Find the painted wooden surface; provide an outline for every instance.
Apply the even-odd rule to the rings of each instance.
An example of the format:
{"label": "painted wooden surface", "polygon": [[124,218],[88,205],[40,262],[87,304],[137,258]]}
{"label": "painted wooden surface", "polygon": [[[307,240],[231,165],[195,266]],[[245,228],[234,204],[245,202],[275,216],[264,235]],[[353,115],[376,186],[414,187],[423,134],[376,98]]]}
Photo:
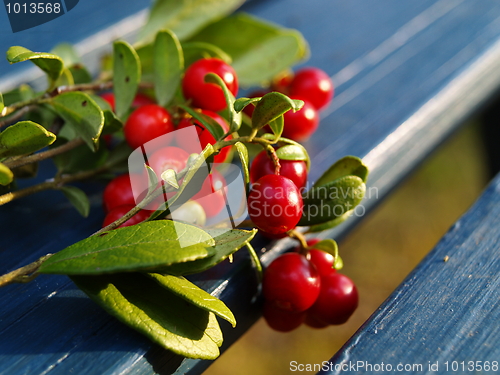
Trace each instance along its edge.
{"label": "painted wooden surface", "polygon": [[[426,0],[415,1],[385,0],[317,0],[310,2],[295,0],[255,0],[242,7],[247,11],[282,25],[299,29],[311,45],[311,58],[308,64],[320,67],[332,76],[337,89],[333,105],[323,114],[320,130],[305,144],[313,159],[312,182],[335,160],[347,154],[363,157],[372,170],[369,182],[373,196],[363,203],[368,211],[385,196],[450,133],[490,98],[500,85],[500,4],[495,0]],[[153,345],[147,340],[110,317],[88,299],[66,277],[42,276],[30,284],[10,286],[0,290],[0,374],[106,374],[199,373],[210,364],[206,361],[182,360]],[[103,218],[100,200],[101,183],[83,184],[93,203],[89,219],[80,219],[59,192],[47,192],[2,207],[0,214],[0,272],[4,273],[36,259],[45,253],[57,251],[97,230]],[[198,283],[222,298],[235,312],[239,325],[234,329],[222,322],[227,346],[258,319],[260,302],[254,299],[257,284],[247,256],[238,252],[234,264],[223,264],[197,279]],[[267,263],[291,244],[286,241],[271,245],[258,238],[254,246],[268,250],[261,258]],[[359,218],[355,218],[341,228],[328,234],[337,238],[344,234]],[[45,163],[40,178],[51,177],[51,167]],[[72,26],[78,28],[76,19]]]}
{"label": "painted wooden surface", "polygon": [[[363,374],[372,373],[366,364],[391,366],[394,373],[398,365],[415,366],[405,373],[431,374],[464,373],[500,374],[500,187],[500,174],[470,210],[460,218],[438,244],[326,366],[333,370],[320,373],[331,375],[345,372]],[[362,363],[364,367],[352,367]]]}

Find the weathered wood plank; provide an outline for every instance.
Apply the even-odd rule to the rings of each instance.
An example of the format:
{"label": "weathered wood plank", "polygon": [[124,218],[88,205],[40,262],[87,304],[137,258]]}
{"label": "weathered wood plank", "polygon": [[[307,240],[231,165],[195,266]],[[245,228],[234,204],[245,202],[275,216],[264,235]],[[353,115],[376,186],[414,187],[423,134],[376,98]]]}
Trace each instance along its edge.
{"label": "weathered wood plank", "polygon": [[[366,366],[355,368],[357,363],[392,366],[393,371],[397,371],[398,364],[417,366],[405,373],[433,374],[457,372],[498,373],[500,362],[500,253],[500,174],[470,210],[456,222],[439,243],[359,330],[331,360],[327,366],[334,371],[325,371],[320,374],[339,374],[349,368],[350,373],[370,373]],[[489,361],[490,370],[479,370],[480,361]],[[495,370],[491,368],[493,361],[497,361]],[[462,365],[465,360],[465,371]]]}

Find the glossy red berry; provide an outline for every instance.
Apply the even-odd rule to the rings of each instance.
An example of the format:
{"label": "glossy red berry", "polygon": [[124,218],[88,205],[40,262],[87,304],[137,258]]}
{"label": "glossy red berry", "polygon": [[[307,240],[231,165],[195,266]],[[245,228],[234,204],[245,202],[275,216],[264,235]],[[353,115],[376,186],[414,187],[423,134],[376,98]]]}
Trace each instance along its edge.
{"label": "glossy red berry", "polygon": [[312,67],[304,68],[298,71],[289,86],[289,96],[298,96],[306,98],[315,108],[316,110],[320,110],[327,106],[332,100],[334,93],[334,89],[333,84],[330,78],[323,70]]}
{"label": "glossy red berry", "polygon": [[285,177],[277,175],[266,175],[253,184],[248,197],[248,212],[251,219],[256,226],[260,229],[271,234],[277,234],[284,233],[294,228],[300,220],[302,214],[303,204],[301,195],[295,184],[289,179]]}
{"label": "glossy red berry", "polygon": [[319,294],[321,284],[319,274],[315,268],[303,255],[296,253],[286,253],[275,259],[266,269],[263,277],[262,290],[265,299],[281,309],[292,312],[301,312],[306,310],[312,306],[316,300]]}
{"label": "glossy red berry", "polygon": [[[179,123],[177,129],[183,129],[195,125],[198,136],[200,149],[197,142],[193,142],[191,138],[186,137],[184,132],[176,132],[176,142],[181,148],[189,153],[199,153],[209,144],[215,144],[216,140],[212,134],[205,127],[205,126],[195,119],[184,118]],[[214,112],[207,110],[200,110],[203,114],[208,116],[215,120],[222,128],[225,134],[230,129],[227,123],[221,116]],[[230,147],[225,147],[216,155],[214,155],[214,163],[223,163],[228,161],[230,152]],[[230,134],[226,139],[233,139]]]}
{"label": "glossy red berry", "polygon": [[[171,115],[165,108],[155,104],[149,104],[138,108],[131,113],[124,126],[124,133],[126,141],[133,150],[148,142],[161,136],[167,135],[175,130]],[[163,142],[168,143],[171,138],[165,138]]]}
{"label": "glossy red berry", "polygon": [[284,114],[284,128],[282,136],[288,138],[298,141],[306,140],[314,133],[318,126],[319,122],[319,116],[314,106],[302,97],[294,96],[293,99],[297,99],[304,100],[304,106],[299,110],[295,112],[291,110]]}
{"label": "glossy red berry", "polygon": [[226,104],[223,91],[217,84],[204,82],[205,75],[209,73],[214,73],[222,78],[230,92],[236,96],[238,89],[238,83],[236,74],[233,68],[222,60],[215,58],[199,59],[186,69],[185,74],[182,80],[182,88],[185,99],[191,100],[193,106],[214,111],[219,111],[225,108]]}
{"label": "glossy red berry", "polygon": [[103,207],[105,212],[109,212],[116,207],[124,205],[135,205],[135,200],[134,195],[132,189],[131,182],[129,174],[123,174],[112,179],[106,186],[103,192]]}
{"label": "glossy red berry", "polygon": [[208,218],[214,217],[222,211],[226,204],[225,196],[224,195],[227,189],[224,177],[216,170],[213,170],[204,181],[200,190],[192,199],[200,204],[203,208]]}
{"label": "glossy red berry", "polygon": [[288,332],[293,330],[299,327],[303,323],[306,316],[306,311],[296,313],[283,310],[279,308],[271,302],[265,301],[263,309],[263,316],[265,320],[270,327],[276,331],[281,332]]}
{"label": "glossy red berry", "polygon": [[[102,227],[105,227],[110,224],[124,216],[128,212],[136,206],[133,205],[122,205],[112,209],[106,216],[103,223]],[[151,212],[145,211],[146,210],[141,210],[129,219],[118,227],[124,227],[134,225],[144,221],[149,218]]]}
{"label": "glossy red berry", "polygon": [[320,322],[336,325],[345,323],[356,309],[358,305],[358,292],[356,287],[352,280],[346,276],[337,272],[333,272],[328,275],[321,276],[321,289],[316,301],[307,313],[311,315]]}
{"label": "glossy red berry", "polygon": [[177,147],[169,146],[171,147],[165,147],[158,150],[153,153],[148,160],[148,164],[154,171],[158,177],[158,179],[161,179],[161,174],[168,169],[173,169],[177,173],[178,173],[185,168],[189,155],[186,151]]}
{"label": "glossy red berry", "polygon": [[[307,181],[307,167],[305,161],[293,160],[280,160],[280,175],[288,178],[294,182],[298,189],[305,188]],[[254,159],[250,167],[250,179],[252,183],[256,182],[257,180],[266,175],[273,174],[275,173],[275,167],[273,162],[269,156],[268,156],[266,151],[262,151]]]}
{"label": "glossy red berry", "polygon": [[[319,273],[321,277],[337,271],[335,270],[334,265],[335,260],[334,256],[322,250],[312,248],[307,255],[307,259],[313,264],[314,264]],[[307,241],[307,246],[312,246],[319,242],[319,239],[311,239]]]}

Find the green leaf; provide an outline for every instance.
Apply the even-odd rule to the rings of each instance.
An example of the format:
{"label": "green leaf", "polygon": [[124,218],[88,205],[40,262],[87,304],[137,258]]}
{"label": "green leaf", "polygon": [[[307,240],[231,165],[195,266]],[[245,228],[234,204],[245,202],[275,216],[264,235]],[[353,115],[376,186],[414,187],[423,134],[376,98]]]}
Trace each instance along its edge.
{"label": "green leaf", "polygon": [[66,92],[51,99],[50,103],[61,117],[70,125],[92,150],[96,150],[99,138],[103,128],[105,119],[103,112],[91,97],[87,94],[80,92]]}
{"label": "green leaf", "polygon": [[[143,222],[133,226],[119,228],[98,236],[92,236],[74,244],[55,254],[44,263],[38,271],[42,273],[53,273],[73,275],[78,274],[100,274],[142,270],[149,270],[174,264],[203,258],[213,255],[214,251],[211,247],[215,242],[209,234],[196,227],[180,223],[174,223],[169,220]],[[182,247],[180,241],[185,241],[184,247]]]}
{"label": "green leaf", "polygon": [[241,113],[235,111],[233,104],[235,100],[234,95],[230,92],[222,78],[216,74],[212,73],[208,73],[205,77],[205,82],[216,84],[223,90],[224,95],[228,114],[228,118],[230,130],[230,133],[238,131],[240,127],[242,122],[242,118]]}
{"label": "green leaf", "polygon": [[274,141],[278,140],[282,134],[282,133],[284,129],[284,119],[283,114],[275,119],[270,122],[269,121],[269,126],[275,136]]}
{"label": "green leaf", "polygon": [[4,108],[5,107],[2,93],[0,91],[0,114],[1,114]]}
{"label": "green leaf", "polygon": [[313,245],[307,248],[310,249],[316,249],[321,250],[330,254],[334,257],[335,261],[337,260],[339,256],[338,251],[338,246],[336,242],[332,239],[324,239]]}
{"label": "green leaf", "polygon": [[244,144],[240,142],[235,142],[235,147],[238,153],[242,167],[244,177],[244,181],[246,186],[250,183],[249,170],[249,157],[248,150],[245,144]]}
{"label": "green leaf", "polygon": [[65,66],[69,67],[76,64],[80,63],[80,59],[73,45],[69,43],[58,43],[50,52],[53,54],[58,56],[63,62]]}
{"label": "green leaf", "polygon": [[187,275],[202,272],[209,269],[223,261],[251,241],[257,232],[255,228],[251,231],[241,230],[232,230],[228,231],[217,229],[210,229],[206,231],[214,238],[215,242],[214,250],[215,252],[212,256],[201,259],[183,263],[178,263],[161,269],[161,273],[176,275]]}
{"label": "green leaf", "polygon": [[149,276],[158,282],[161,286],[166,288],[178,296],[186,300],[192,304],[200,308],[212,313],[229,322],[234,328],[236,325],[236,319],[231,311],[222,301],[203,290],[183,277],[168,275],[162,275],[154,273],[150,273]]}
{"label": "green leaf", "polygon": [[[96,152],[90,149],[84,144],[77,147],[62,154],[56,155],[52,158],[60,173],[73,173],[95,169],[104,165],[108,160],[109,152],[102,139],[100,146]],[[59,142],[60,137],[53,146],[58,146],[63,144],[63,142]],[[62,129],[66,129],[65,125]]]}
{"label": "green leaf", "polygon": [[80,189],[73,186],[64,186],[60,188],[65,196],[83,217],[88,217],[90,209],[90,203],[88,198],[86,194]]}
{"label": "green leaf", "polygon": [[18,46],[14,46],[9,48],[6,55],[8,62],[12,64],[29,60],[35,64],[47,74],[52,84],[55,83],[61,74],[64,66],[63,61],[60,57],[53,54],[48,53],[32,52],[31,50]]}
{"label": "green leaf", "polygon": [[313,225],[307,230],[311,233],[321,232],[335,227],[342,223],[343,222],[351,216],[354,212],[354,210],[349,210],[351,211],[348,211],[344,214],[334,219],[320,224]]}
{"label": "green leaf", "polygon": [[123,123],[116,115],[113,111],[109,103],[100,96],[92,94],[91,97],[95,102],[99,106],[103,112],[104,116],[104,124],[102,134],[111,134],[123,129]]}
{"label": "green leaf", "polygon": [[[299,143],[293,140],[287,138],[281,137],[277,140],[280,144],[288,145],[292,145],[301,148],[303,154],[304,154],[308,156],[304,159],[303,159],[306,163],[307,168],[309,171],[310,167],[310,159],[306,149]],[[266,133],[261,136],[261,137],[265,139],[275,141],[275,136],[272,134]],[[286,154],[285,157],[279,157],[282,159],[286,160]],[[285,147],[286,146],[281,146],[281,148]],[[281,151],[284,153],[285,154],[285,151]],[[300,153],[298,150],[296,152]]]}
{"label": "green leaf", "polygon": [[229,17],[225,17],[207,26],[191,38],[188,42],[204,42],[214,44],[231,56],[233,60],[232,65],[236,72],[241,86],[257,86],[269,83],[275,75],[308,57],[308,48],[307,43],[299,31],[283,28],[244,13],[239,13]]}
{"label": "green leaf", "polygon": [[304,206],[302,218],[299,222],[298,226],[312,225],[324,223],[343,215],[360,203],[364,196],[366,187],[362,179],[356,176],[344,176],[324,185],[312,188],[307,192],[303,198]]}
{"label": "green leaf", "polygon": [[92,81],[92,77],[90,73],[83,65],[79,64],[75,64],[71,66],[70,65],[69,70],[73,77],[74,83],[77,84],[84,84],[89,83]]}
{"label": "green leaf", "polygon": [[252,115],[252,127],[256,129],[260,129],[290,110],[296,111],[301,109],[304,103],[302,100],[293,100],[281,93],[277,92],[271,92],[264,95],[257,104]]}
{"label": "green leaf", "polygon": [[64,68],[61,74],[58,79],[55,83],[55,86],[70,86],[74,85],[74,80],[70,70],[68,68]]}
{"label": "green leaf", "polygon": [[369,172],[367,166],[363,164],[362,160],[360,158],[353,156],[345,156],[336,162],[327,170],[323,174],[319,179],[315,182],[314,187],[324,185],[329,182],[333,181],[341,177],[352,175],[359,177],[366,183]]}
{"label": "green leaf", "polygon": [[113,73],[114,71],[113,79],[115,102],[115,108],[117,116],[123,119],[130,107],[136,94],[141,77],[141,67],[139,58],[133,47],[125,41],[116,41],[113,45]]}
{"label": "green leaf", "polygon": [[164,348],[186,357],[204,359],[215,359],[219,354],[219,347],[222,343],[222,334],[215,315],[190,303],[173,293],[145,275],[135,273],[101,276],[73,276],[72,279],[78,287],[84,291],[89,297],[106,310],[110,314]]}
{"label": "green leaf", "polygon": [[5,186],[10,184],[13,180],[14,176],[12,171],[6,166],[2,163],[0,163],[0,185],[4,185]]}
{"label": "green leaf", "polygon": [[49,132],[45,128],[38,124],[30,121],[21,121],[5,129],[0,135],[0,157],[8,157],[29,154],[39,150],[51,144],[55,141],[56,137],[53,133]]}
{"label": "green leaf", "polygon": [[308,166],[310,163],[310,159],[306,149],[302,145],[298,144],[293,145],[291,144],[289,145],[285,145],[277,149],[276,153],[279,159],[284,160],[294,160],[305,161]]}
{"label": "green leaf", "polygon": [[153,60],[154,70],[155,94],[159,105],[164,106],[170,102],[174,96],[182,77],[184,66],[184,58],[181,45],[175,34],[168,30],[161,30],[156,36],[154,44],[154,53]]}
{"label": "green leaf", "polygon": [[337,270],[341,270],[343,268],[344,264],[344,263],[341,257],[339,256],[338,256],[335,261],[334,266],[335,269]]}
{"label": "green leaf", "polygon": [[224,135],[224,131],[218,122],[209,116],[197,111],[190,107],[182,104],[178,106],[189,114],[195,119],[199,121],[212,135],[217,140],[221,139]]}
{"label": "green leaf", "polygon": [[245,0],[156,0],[152,8],[147,22],[140,34],[140,40],[146,40],[151,39],[160,29],[170,29],[182,40],[192,35],[207,24],[212,21],[220,18],[231,13],[242,4]]}
{"label": "green leaf", "polygon": [[259,101],[260,101],[261,97],[257,97],[249,98],[243,97],[235,100],[234,105],[234,110],[237,112],[241,112],[246,106],[252,104],[250,103],[255,103]]}
{"label": "green leaf", "polygon": [[228,54],[218,47],[210,43],[202,42],[187,42],[181,44],[184,52],[185,66],[189,66],[196,61],[202,58],[214,57],[222,60],[228,64],[232,64],[232,59]]}

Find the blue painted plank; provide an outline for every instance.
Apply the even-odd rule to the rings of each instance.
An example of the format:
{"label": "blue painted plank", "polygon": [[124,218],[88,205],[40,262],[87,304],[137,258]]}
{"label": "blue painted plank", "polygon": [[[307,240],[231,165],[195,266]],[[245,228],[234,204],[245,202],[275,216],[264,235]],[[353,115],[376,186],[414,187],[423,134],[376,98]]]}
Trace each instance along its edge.
{"label": "blue painted plank", "polygon": [[[349,369],[350,373],[364,374],[373,372],[365,364],[392,366],[392,371],[398,371],[397,365],[422,365],[404,373],[433,374],[458,373],[491,373],[496,374],[500,372],[500,256],[500,176],[499,174],[471,209],[461,218],[454,225],[438,244],[360,329],[330,361],[326,366],[334,370],[319,372],[324,375],[340,374]],[[480,363],[475,361],[489,362],[490,370],[479,370]],[[497,361],[496,370],[491,368],[493,361]],[[365,366],[356,368],[356,363]]]}
{"label": "blue painted plank", "polygon": [[[280,1],[251,1],[244,9],[275,22],[300,29],[311,43],[312,58],[308,64],[322,67],[335,79],[336,95],[332,107],[324,113],[320,129],[306,144],[313,158],[312,181],[331,163],[345,154],[362,155],[371,168],[370,186],[379,189],[378,198],[363,203],[369,209],[383,197],[471,113],[480,107],[500,85],[500,56],[497,45],[500,34],[500,4],[493,0],[429,0],[414,2],[392,0],[364,1],[316,0],[313,6],[300,0]],[[15,285],[0,290],[0,300],[10,302],[0,304],[0,373],[103,374],[177,372],[199,373],[211,362],[180,359],[153,345],[147,340],[119,323],[94,306],[64,277],[44,276],[27,285]],[[0,273],[5,272],[25,264],[48,252],[53,252],[89,235],[99,228],[101,221],[100,194],[103,184],[86,185],[92,200],[91,216],[83,221],[58,192],[46,192],[3,207],[0,212],[1,243],[0,248]],[[238,253],[233,264],[223,264],[196,281],[210,291],[215,291],[235,311],[238,322],[236,330],[224,326],[225,345],[229,345],[259,318],[260,300],[254,301],[256,282],[247,255]],[[261,240],[255,242],[256,248],[270,250],[261,256],[265,264],[291,245],[290,240],[273,245]],[[337,237],[348,231],[346,226],[330,234]],[[50,168],[46,165],[40,178],[50,178]],[[74,20],[75,29],[87,20]],[[28,228],[24,233],[14,229],[21,227]]]}

